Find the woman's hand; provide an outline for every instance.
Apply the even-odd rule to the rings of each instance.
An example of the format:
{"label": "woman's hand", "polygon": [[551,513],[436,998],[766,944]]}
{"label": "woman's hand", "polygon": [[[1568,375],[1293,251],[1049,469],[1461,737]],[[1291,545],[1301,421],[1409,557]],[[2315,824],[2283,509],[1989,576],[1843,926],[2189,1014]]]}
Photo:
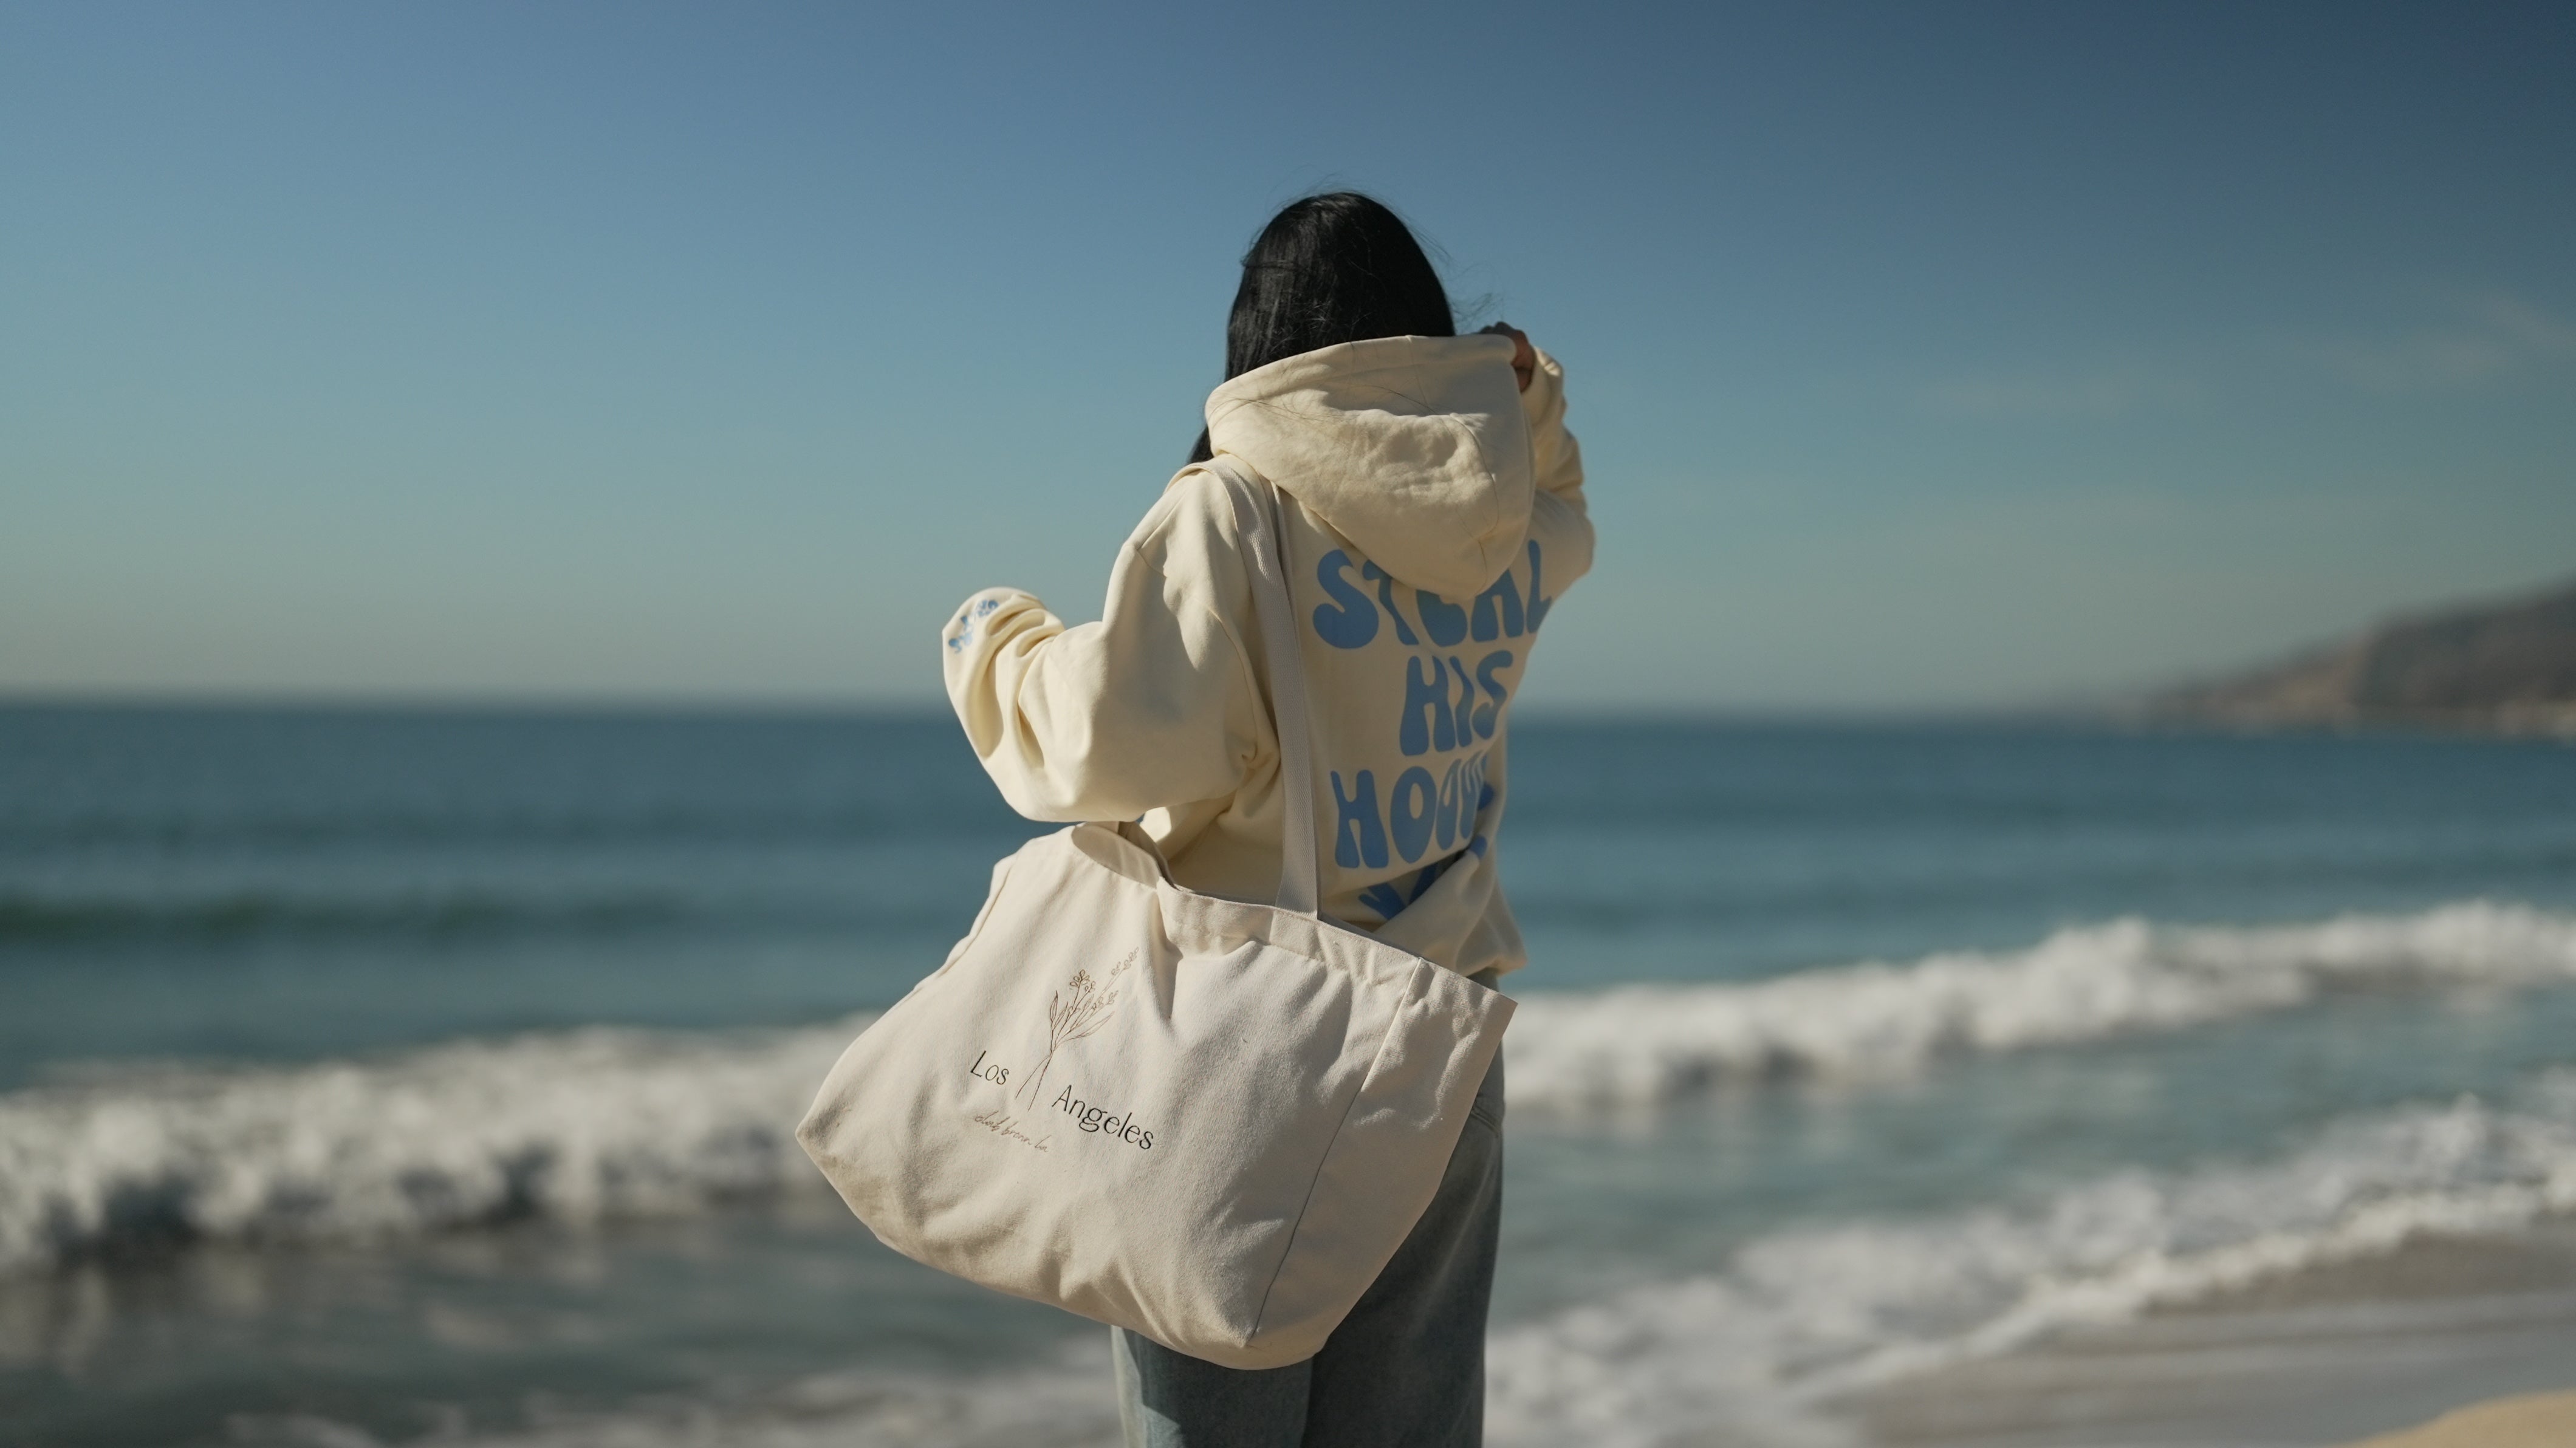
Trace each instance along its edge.
{"label": "woman's hand", "polygon": [[1512,338],[1515,344],[1515,352],[1511,363],[1520,391],[1526,391],[1531,384],[1535,368],[1535,351],[1526,334],[1504,322],[1497,322],[1479,330],[1479,334],[1503,335]]}

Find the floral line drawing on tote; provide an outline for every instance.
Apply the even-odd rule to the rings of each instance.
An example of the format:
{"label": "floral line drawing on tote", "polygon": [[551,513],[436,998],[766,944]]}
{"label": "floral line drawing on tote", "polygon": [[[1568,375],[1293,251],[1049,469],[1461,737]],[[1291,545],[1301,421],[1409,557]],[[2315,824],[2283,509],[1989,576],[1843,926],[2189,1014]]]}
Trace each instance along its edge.
{"label": "floral line drawing on tote", "polygon": [[1095,979],[1087,969],[1077,969],[1065,988],[1053,993],[1048,1012],[1048,1040],[1038,1066],[1020,1095],[1024,1101],[1033,1101],[1041,1091],[1055,1055],[1064,1044],[1096,1033],[1121,995],[1116,983],[1133,962],[1137,953],[1132,950],[1100,979]]}

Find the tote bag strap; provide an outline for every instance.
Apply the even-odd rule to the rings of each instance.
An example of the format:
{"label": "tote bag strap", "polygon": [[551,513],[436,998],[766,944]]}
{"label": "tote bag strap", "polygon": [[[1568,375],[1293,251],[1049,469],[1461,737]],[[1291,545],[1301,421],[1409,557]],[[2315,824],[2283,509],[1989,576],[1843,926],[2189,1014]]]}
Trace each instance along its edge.
{"label": "tote bag strap", "polygon": [[1285,542],[1277,489],[1265,480],[1256,480],[1230,458],[1221,456],[1207,465],[1229,484],[1267,660],[1268,685],[1280,755],[1280,784],[1283,800],[1282,864],[1276,907],[1311,917],[1319,914],[1319,862],[1312,769],[1309,707],[1300,657],[1296,620],[1285,576]]}

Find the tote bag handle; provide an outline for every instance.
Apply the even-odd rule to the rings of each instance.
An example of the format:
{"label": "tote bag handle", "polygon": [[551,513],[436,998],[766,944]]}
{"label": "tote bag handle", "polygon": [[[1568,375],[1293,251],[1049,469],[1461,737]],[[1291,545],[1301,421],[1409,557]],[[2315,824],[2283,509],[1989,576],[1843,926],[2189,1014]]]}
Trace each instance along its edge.
{"label": "tote bag handle", "polygon": [[1229,457],[1220,456],[1207,465],[1226,481],[1232,497],[1265,649],[1269,690],[1280,757],[1280,786],[1283,797],[1282,863],[1276,906],[1312,918],[1320,915],[1319,864],[1309,707],[1300,658],[1296,620],[1285,576],[1285,539],[1276,486],[1254,479]]}

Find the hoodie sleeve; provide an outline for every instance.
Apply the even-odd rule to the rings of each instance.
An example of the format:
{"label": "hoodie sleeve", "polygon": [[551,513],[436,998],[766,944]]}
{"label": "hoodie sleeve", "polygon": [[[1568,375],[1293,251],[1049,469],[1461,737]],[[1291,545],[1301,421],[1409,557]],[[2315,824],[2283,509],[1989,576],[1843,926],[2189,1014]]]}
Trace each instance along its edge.
{"label": "hoodie sleeve", "polygon": [[1205,491],[1182,484],[1166,495],[1116,559],[1102,621],[1070,628],[1026,592],[999,587],[974,594],[942,629],[946,689],[972,746],[1009,805],[1028,818],[1053,821],[1123,821],[1153,809],[1230,795],[1268,742],[1268,717],[1252,687],[1251,664],[1228,618],[1248,617],[1249,584],[1237,560],[1229,578],[1221,564],[1240,557],[1205,505]]}

